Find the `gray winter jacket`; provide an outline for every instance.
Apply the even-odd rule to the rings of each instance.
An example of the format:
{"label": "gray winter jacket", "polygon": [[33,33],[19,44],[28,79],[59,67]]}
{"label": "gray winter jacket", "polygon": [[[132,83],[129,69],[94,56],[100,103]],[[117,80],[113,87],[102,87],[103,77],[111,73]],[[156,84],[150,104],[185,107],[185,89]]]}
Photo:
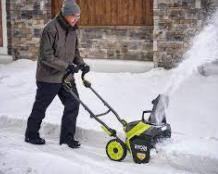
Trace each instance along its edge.
{"label": "gray winter jacket", "polygon": [[66,72],[68,65],[73,64],[79,65],[84,64],[84,62],[80,55],[78,47],[78,40],[76,32],[77,27],[73,27],[68,24],[65,20],[61,13],[48,23],[44,28],[41,36],[39,54],[37,67],[36,80],[38,81],[52,83],[61,83],[63,77]]}

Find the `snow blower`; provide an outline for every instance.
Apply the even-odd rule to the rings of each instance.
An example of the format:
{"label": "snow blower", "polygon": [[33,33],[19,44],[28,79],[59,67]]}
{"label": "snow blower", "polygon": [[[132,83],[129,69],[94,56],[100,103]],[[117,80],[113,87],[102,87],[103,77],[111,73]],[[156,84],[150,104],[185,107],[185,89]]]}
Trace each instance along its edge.
{"label": "snow blower", "polygon": [[[108,110],[103,113],[98,114],[94,114],[86,104],[82,101],[72,92],[71,87],[72,89],[71,83],[67,79],[70,73],[77,73],[79,68],[75,67],[75,72],[67,72],[63,80],[63,85],[66,90],[71,93],[71,94],[84,108],[90,115],[90,117],[95,119],[99,123],[100,123],[103,130],[110,136],[114,138],[109,141],[106,146],[106,153],[109,158],[114,161],[122,161],[126,156],[128,150],[133,159],[135,163],[148,163],[150,159],[150,149],[155,148],[155,144],[161,139],[166,138],[171,138],[171,129],[170,124],[167,123],[165,114],[165,110],[167,106],[169,101],[168,97],[160,94],[157,98],[152,101],[153,106],[152,110],[147,110],[142,112],[142,119],[128,123],[123,119],[122,120],[117,113],[93,88],[90,82],[85,79],[85,73],[82,73],[81,77],[85,87],[90,89],[105,106]],[[126,137],[125,142],[120,139],[117,135],[116,130],[111,128],[102,121],[99,117],[107,115],[109,113],[113,113],[117,120],[122,124]],[[145,114],[150,114],[148,121],[144,118]]]}

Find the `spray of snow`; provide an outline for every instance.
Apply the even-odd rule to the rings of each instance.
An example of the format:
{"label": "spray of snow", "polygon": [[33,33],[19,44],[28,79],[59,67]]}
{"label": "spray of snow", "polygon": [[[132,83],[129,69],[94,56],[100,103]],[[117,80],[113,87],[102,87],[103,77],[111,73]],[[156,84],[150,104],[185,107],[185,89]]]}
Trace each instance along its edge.
{"label": "spray of snow", "polygon": [[[170,80],[166,88],[162,93],[166,96],[171,96],[178,88],[182,82],[190,76],[193,72],[197,70],[197,68],[207,63],[213,62],[214,61],[218,59],[218,10],[211,19],[211,20],[207,26],[205,26],[201,32],[193,38],[193,44],[191,48],[184,54],[184,60],[178,67],[174,69]],[[163,112],[163,109],[158,109],[158,107],[164,107],[166,112],[167,104],[168,103],[165,104],[164,100],[160,99],[160,100],[157,106],[157,112],[159,111]],[[164,114],[159,112],[155,114],[156,116],[157,123],[159,126],[164,118]]]}
{"label": "spray of snow", "polygon": [[217,11],[212,18],[209,24],[210,25],[205,26],[201,32],[196,36],[194,37],[192,46],[184,55],[184,61],[175,69],[172,77],[164,93],[165,94],[169,96],[173,94],[183,81],[189,77],[192,73],[192,72],[197,70],[197,68],[205,64],[205,63],[209,63],[214,61],[218,59],[218,11]]}

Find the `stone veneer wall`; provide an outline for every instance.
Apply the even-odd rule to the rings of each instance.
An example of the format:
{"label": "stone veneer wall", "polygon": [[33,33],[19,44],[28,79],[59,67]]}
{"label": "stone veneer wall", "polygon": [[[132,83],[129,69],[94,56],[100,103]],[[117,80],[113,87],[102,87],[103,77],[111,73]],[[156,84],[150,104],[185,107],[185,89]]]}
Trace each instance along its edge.
{"label": "stone veneer wall", "polygon": [[98,27],[86,28],[80,27],[80,47],[81,56],[88,58],[100,58],[117,59],[136,60],[153,61],[153,26],[151,27]]}
{"label": "stone veneer wall", "polygon": [[[81,54],[83,57],[94,58],[124,59],[139,60],[146,60],[153,61],[153,38],[152,40],[153,32],[153,27],[103,27],[87,28],[80,28],[79,34]],[[40,34],[43,27],[51,18],[51,0],[7,0],[8,26],[9,54],[11,54],[15,60],[23,58],[30,59],[34,60],[37,59],[39,46]]]}
{"label": "stone veneer wall", "polygon": [[154,60],[155,66],[164,67],[168,69],[173,67],[177,65],[181,60],[184,53],[188,47],[190,42],[190,38],[192,38],[196,33],[197,29],[201,28],[202,24],[203,15],[201,5],[201,0],[154,0],[154,38],[153,42]]}
{"label": "stone veneer wall", "polygon": [[[190,40],[201,28],[207,14],[212,11],[217,7],[217,0],[154,0],[154,26],[152,27],[81,27],[79,34],[81,55],[84,57],[94,58],[125,59],[150,61],[154,61],[156,68],[157,66],[168,68],[174,67],[177,63],[181,61],[183,53],[186,51],[190,44]],[[16,59],[25,58],[35,60],[37,57],[41,30],[46,23],[51,19],[51,0],[7,0],[7,17],[9,53]]]}
{"label": "stone veneer wall", "polygon": [[[81,55],[84,57],[93,58],[125,59],[138,60],[146,60],[153,61],[153,38],[152,40],[153,32],[153,27],[107,27],[87,28],[80,28],[79,34]],[[37,59],[40,36],[41,31],[43,27],[51,18],[51,0],[7,0],[8,26],[9,50],[9,54],[11,54],[15,60],[22,58],[30,59],[34,60]]]}
{"label": "stone veneer wall", "polygon": [[38,53],[39,41],[41,30],[51,17],[51,5],[50,0],[6,0],[7,16],[8,38],[8,46],[9,54],[12,55],[15,60],[22,58],[36,60]]}
{"label": "stone veneer wall", "polygon": [[153,47],[154,55],[153,59],[156,67],[164,67],[168,69],[176,66],[182,60],[182,56],[187,49],[189,48],[191,43],[191,39],[200,31],[207,20],[208,15],[212,14],[218,6],[218,0],[154,0],[154,24]]}

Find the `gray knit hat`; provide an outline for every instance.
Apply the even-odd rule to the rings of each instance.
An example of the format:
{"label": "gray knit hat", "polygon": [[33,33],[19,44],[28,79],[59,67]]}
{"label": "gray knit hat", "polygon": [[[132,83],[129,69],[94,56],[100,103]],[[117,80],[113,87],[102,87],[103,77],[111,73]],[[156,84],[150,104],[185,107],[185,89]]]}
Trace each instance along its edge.
{"label": "gray knit hat", "polygon": [[80,9],[79,5],[74,1],[76,0],[64,0],[61,11],[62,11],[62,15],[65,16],[71,16],[71,15],[80,13]]}

